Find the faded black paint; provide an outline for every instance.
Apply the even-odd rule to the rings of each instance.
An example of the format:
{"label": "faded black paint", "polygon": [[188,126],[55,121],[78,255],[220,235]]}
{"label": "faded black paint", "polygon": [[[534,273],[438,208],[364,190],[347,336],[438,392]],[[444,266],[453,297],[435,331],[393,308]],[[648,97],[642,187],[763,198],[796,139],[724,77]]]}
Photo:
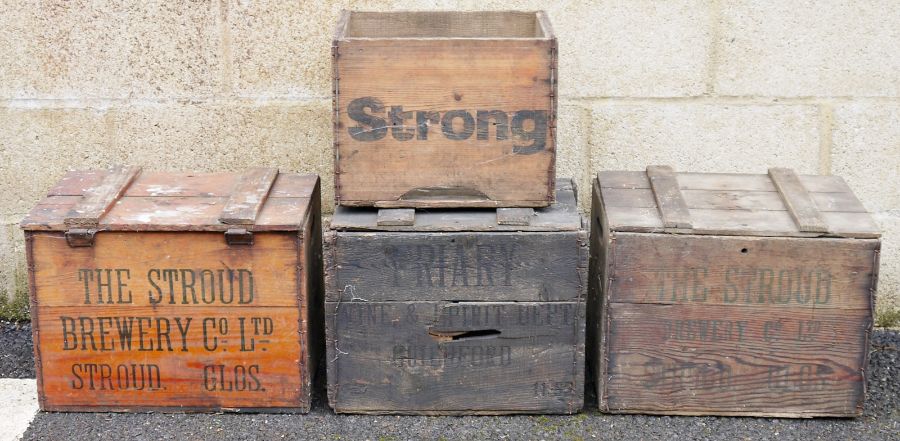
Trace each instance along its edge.
{"label": "faded black paint", "polygon": [[[547,110],[526,109],[515,111],[511,119],[506,111],[476,109],[474,113],[466,109],[445,110],[442,117],[440,112],[420,110],[408,111],[399,105],[391,106],[386,118],[382,116],[386,108],[382,101],[374,97],[363,97],[352,100],[347,107],[347,116],[358,124],[347,129],[352,139],[363,142],[373,142],[385,138],[390,127],[392,136],[396,141],[427,140],[430,126],[440,123],[442,135],[449,140],[462,141],[470,139],[474,133],[477,141],[490,141],[489,128],[493,125],[495,129],[495,140],[500,141],[513,139],[513,153],[524,155],[533,154],[546,149],[549,130],[549,119]],[[415,128],[406,124],[411,120],[415,120]],[[463,122],[460,127],[456,120]]]}

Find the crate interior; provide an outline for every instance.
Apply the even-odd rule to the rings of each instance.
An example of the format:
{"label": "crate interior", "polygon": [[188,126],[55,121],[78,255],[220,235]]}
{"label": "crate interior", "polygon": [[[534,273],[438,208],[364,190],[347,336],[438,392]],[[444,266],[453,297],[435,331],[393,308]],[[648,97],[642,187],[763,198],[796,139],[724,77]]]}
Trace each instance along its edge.
{"label": "crate interior", "polygon": [[444,11],[406,11],[404,12],[351,12],[343,37],[350,38],[549,38],[551,31],[545,27],[537,12],[490,11],[470,12]]}

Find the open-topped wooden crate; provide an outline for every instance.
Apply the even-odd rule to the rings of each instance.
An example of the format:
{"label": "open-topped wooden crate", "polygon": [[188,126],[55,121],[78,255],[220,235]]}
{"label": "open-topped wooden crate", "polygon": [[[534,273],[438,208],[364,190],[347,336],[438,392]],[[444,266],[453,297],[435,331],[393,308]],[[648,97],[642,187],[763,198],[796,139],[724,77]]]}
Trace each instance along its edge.
{"label": "open-topped wooden crate", "polygon": [[145,172],[136,167],[117,167],[105,171],[69,172],[20,224],[25,231],[39,400],[42,409],[57,411],[308,411],[312,379],[321,346],[320,326],[321,248],[319,181],[316,175],[285,174],[273,169],[252,169],[242,173],[209,174]]}
{"label": "open-topped wooden crate", "polygon": [[840,177],[797,175],[790,169],[770,169],[768,175],[675,173],[668,167],[648,167],[646,172],[600,172],[593,186],[589,312],[589,365],[597,382],[600,410],[609,412],[691,415],[737,415],[799,417],[860,415],[865,395],[865,376],[881,236],[873,220]]}
{"label": "open-topped wooden crate", "polygon": [[556,38],[544,12],[487,11],[483,12],[454,12],[450,11],[352,12],[344,12],[336,28],[333,51],[335,190],[337,204],[347,206],[408,207],[544,207],[553,202],[557,84]]}

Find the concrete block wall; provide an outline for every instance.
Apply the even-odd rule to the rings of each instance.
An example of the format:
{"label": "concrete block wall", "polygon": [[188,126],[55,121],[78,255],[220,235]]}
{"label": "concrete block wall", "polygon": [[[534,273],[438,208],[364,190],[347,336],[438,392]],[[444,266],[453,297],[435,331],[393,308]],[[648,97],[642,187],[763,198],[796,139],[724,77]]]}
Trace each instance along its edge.
{"label": "concrete block wall", "polygon": [[330,45],[333,26],[341,9],[547,9],[559,40],[560,105],[558,174],[575,176],[582,190],[583,209],[591,175],[600,169],[640,169],[650,163],[672,164],[678,170],[764,173],[769,166],[790,166],[804,173],[842,174],[885,230],[878,307],[900,308],[900,54],[900,9],[893,0],[839,1],[718,0],[540,1],[450,0],[219,1],[7,0],[0,7],[0,298],[21,295],[25,290],[22,236],[15,224],[67,169],[105,166],[112,162],[140,164],[151,169],[188,170],[234,170],[255,164],[322,174],[326,201],[334,197],[331,185]]}

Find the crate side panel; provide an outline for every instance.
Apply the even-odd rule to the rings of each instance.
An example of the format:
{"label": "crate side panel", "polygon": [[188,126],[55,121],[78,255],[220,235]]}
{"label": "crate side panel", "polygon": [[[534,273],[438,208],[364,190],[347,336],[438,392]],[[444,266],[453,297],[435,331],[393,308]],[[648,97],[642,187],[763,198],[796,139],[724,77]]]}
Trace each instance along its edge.
{"label": "crate side panel", "polygon": [[335,328],[330,331],[335,354],[328,375],[333,378],[331,405],[339,412],[400,412],[404,413],[455,412],[518,412],[539,411],[570,413],[580,410],[583,400],[583,362],[584,304],[576,302],[511,303],[502,302],[327,302],[326,315],[335,320]]}
{"label": "crate side panel", "polygon": [[612,303],[607,311],[610,316],[609,365],[607,384],[609,410],[615,412],[652,412],[686,414],[727,414],[801,416],[853,416],[859,414],[864,397],[864,365],[867,333],[871,322],[870,312],[865,310],[812,309],[801,311],[778,310],[765,307],[740,308],[716,305],[695,306]]}
{"label": "crate side panel", "polygon": [[337,232],[335,236],[332,252],[333,287],[327,294],[327,301],[381,301],[390,300],[407,301],[450,300],[495,301],[566,301],[582,297],[586,282],[578,270],[585,265],[582,249],[587,245],[579,240],[579,232],[473,233],[362,233]]}
{"label": "crate side panel", "polygon": [[529,206],[545,206],[552,201],[555,142],[553,138],[555,83],[552,79],[552,41],[477,40],[352,40],[339,42],[336,66],[339,87],[336,99],[336,170],[339,186],[336,190],[341,205],[420,206],[451,204],[458,206],[494,206],[509,200]]}
{"label": "crate side panel", "polygon": [[33,245],[37,326],[41,330],[36,341],[41,358],[46,409],[109,408],[121,409],[184,408],[200,409],[279,408],[303,409],[306,392],[302,385],[300,326],[307,306],[298,304],[297,255],[299,248],[297,233],[257,234],[253,246],[228,247],[221,233],[122,233],[100,232],[93,247],[69,248],[62,233],[34,233]]}
{"label": "crate side panel", "polygon": [[[225,308],[259,305],[274,306],[297,306],[297,280],[284,274],[294,274],[297,263],[297,233],[256,233],[253,246],[228,246],[222,233],[164,233],[98,232],[93,247],[69,247],[63,234],[35,233],[36,282],[41,306],[101,306],[118,304],[120,290],[124,306],[156,306],[177,305],[184,308],[213,305]],[[251,280],[253,287],[253,300],[249,302]]]}
{"label": "crate side panel", "polygon": [[617,248],[611,276],[610,297],[613,302],[742,306],[770,305],[774,310],[793,309],[868,309],[871,305],[869,290],[874,271],[875,251],[878,246],[878,240],[741,237],[675,235],[667,234],[616,233]]}

